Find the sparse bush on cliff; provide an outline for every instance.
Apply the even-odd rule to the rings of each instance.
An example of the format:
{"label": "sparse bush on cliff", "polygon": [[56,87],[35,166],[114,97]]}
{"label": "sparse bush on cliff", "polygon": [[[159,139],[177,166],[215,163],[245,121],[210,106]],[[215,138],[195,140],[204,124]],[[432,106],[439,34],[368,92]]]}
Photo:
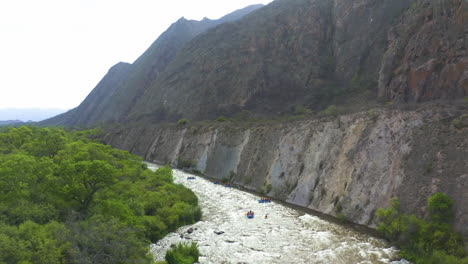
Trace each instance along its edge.
{"label": "sparse bush on cliff", "polygon": [[458,129],[462,128],[461,121],[460,119],[455,119],[451,121],[453,122],[452,123],[454,127]]}
{"label": "sparse bush on cliff", "polygon": [[312,110],[309,109],[300,104],[295,107],[295,109],[294,114],[297,115],[302,115],[311,114],[313,113]]}
{"label": "sparse bush on cliff", "polygon": [[216,118],[216,121],[219,122],[225,122],[229,120],[227,117],[223,116],[218,116],[220,117]]}
{"label": "sparse bush on cliff", "polygon": [[378,111],[377,110],[373,108],[374,109],[370,109],[367,113],[370,119],[375,120],[376,120],[379,115]]}
{"label": "sparse bush on cliff", "polygon": [[[400,209],[400,203],[397,198],[393,198],[390,207],[386,209],[379,208],[376,213],[379,223],[376,229],[389,240],[399,246],[401,250],[401,256],[406,259],[417,263],[468,263],[468,258],[465,257],[464,244],[461,236],[455,232],[451,224],[453,217],[453,199],[442,193],[436,193],[428,199],[429,216],[425,219],[418,218],[414,215],[408,215],[403,213]],[[434,262],[435,259],[441,262]]]}
{"label": "sparse bush on cliff", "polygon": [[468,97],[465,97],[464,100],[465,104],[467,104],[468,106]]}
{"label": "sparse bush on cliff", "polygon": [[189,120],[184,118],[185,119],[179,119],[177,123],[179,125],[186,125],[190,123],[190,121]]}
{"label": "sparse bush on cliff", "polygon": [[192,160],[186,160],[180,157],[177,160],[177,167],[178,169],[182,169],[186,168],[188,169],[196,167],[196,162]]}
{"label": "sparse bush on cliff", "polygon": [[203,176],[205,174],[203,172],[197,169],[193,169],[192,172],[193,173],[200,176]]}
{"label": "sparse bush on cliff", "polygon": [[247,121],[250,117],[251,119],[252,113],[250,111],[246,110],[243,110],[237,113],[233,116],[233,119],[237,121]]}
{"label": "sparse bush on cliff", "polygon": [[342,223],[344,223],[348,222],[348,219],[344,213],[341,212],[337,214],[337,216],[338,220]]}
{"label": "sparse bush on cliff", "polygon": [[452,124],[455,128],[460,129],[467,127],[468,127],[468,114],[465,114],[461,116],[460,117],[453,120],[452,119]]}
{"label": "sparse bush on cliff", "polygon": [[331,105],[326,108],[326,109],[322,111],[322,113],[328,116],[337,116],[338,114],[338,110],[336,106],[335,105]]}

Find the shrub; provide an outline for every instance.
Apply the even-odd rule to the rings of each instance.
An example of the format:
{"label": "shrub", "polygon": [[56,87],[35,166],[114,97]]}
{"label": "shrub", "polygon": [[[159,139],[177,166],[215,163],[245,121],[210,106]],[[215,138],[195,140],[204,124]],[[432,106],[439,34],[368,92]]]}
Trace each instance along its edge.
{"label": "shrub", "polygon": [[179,119],[177,123],[179,124],[177,125],[186,125],[190,123],[190,121],[189,120],[184,118],[185,119]]}
{"label": "shrub", "polygon": [[218,116],[220,117],[216,118],[216,121],[219,122],[223,122],[228,121],[228,118],[227,118],[223,116]]}
{"label": "shrub", "polygon": [[367,113],[370,119],[375,120],[376,120],[379,115],[378,111],[375,109],[370,109]]}
{"label": "shrub", "polygon": [[452,121],[452,125],[453,124],[455,128],[460,129],[467,127],[468,127],[468,114],[464,114],[457,118]]}
{"label": "shrub", "polygon": [[196,163],[194,161],[190,160],[186,160],[180,157],[177,160],[177,168],[180,169],[188,168],[192,168],[196,167]]}
{"label": "shrub", "polygon": [[266,184],[264,188],[265,192],[265,194],[269,193],[272,189],[272,185],[270,184]]}
{"label": "shrub", "polygon": [[311,110],[307,108],[302,105],[297,105],[295,108],[294,114],[297,115],[299,115],[312,114],[312,110]]}
{"label": "shrub", "polygon": [[456,119],[452,120],[452,123],[455,128],[460,129],[462,128],[462,123],[460,119]]}
{"label": "shrub", "polygon": [[233,117],[234,120],[239,121],[247,121],[252,115],[253,114],[249,111],[247,110],[243,110],[240,112],[236,113]]}
{"label": "shrub", "polygon": [[465,97],[464,100],[465,103],[468,104],[468,97]]}
{"label": "shrub", "polygon": [[328,106],[324,111],[323,109],[323,114],[327,115],[328,116],[337,116],[338,114],[338,110],[336,106],[335,105],[332,105]]}
{"label": "shrub", "polygon": [[344,214],[340,212],[341,213],[338,213],[337,217],[340,222],[342,223],[346,223],[348,220],[346,216],[345,214],[344,216]]}
{"label": "shrub", "polygon": [[196,243],[191,243],[190,245],[181,243],[177,245],[173,248],[167,251],[165,258],[168,264],[193,264],[194,262],[198,262],[200,254]]}
{"label": "shrub", "polygon": [[226,176],[222,178],[221,181],[222,183],[226,183],[230,182],[230,181],[229,177]]}
{"label": "shrub", "polygon": [[205,174],[201,171],[197,169],[193,169],[192,172],[197,175],[202,176]]}

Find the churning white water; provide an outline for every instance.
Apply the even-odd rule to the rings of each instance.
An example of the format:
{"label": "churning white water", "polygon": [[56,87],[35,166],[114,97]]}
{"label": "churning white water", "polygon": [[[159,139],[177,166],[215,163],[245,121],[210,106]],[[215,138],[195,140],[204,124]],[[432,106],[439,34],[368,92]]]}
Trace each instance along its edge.
{"label": "churning white water", "polygon": [[[174,169],[174,179],[176,183],[181,183],[194,191],[198,197],[203,214],[202,221],[189,226],[183,227],[151,246],[151,251],[154,255],[156,260],[163,260],[166,252],[172,244],[176,244],[180,242],[197,242],[201,255],[199,263],[226,264],[230,263],[235,264],[314,263],[339,264],[390,263],[397,255],[397,250],[388,246],[384,241],[339,225],[325,221],[315,216],[289,208],[277,203],[258,203],[259,197],[233,188],[224,187],[198,177],[194,180],[186,180],[191,175]],[[244,214],[249,210],[255,211],[254,219],[248,219]],[[187,232],[190,228],[194,229],[192,233]]]}

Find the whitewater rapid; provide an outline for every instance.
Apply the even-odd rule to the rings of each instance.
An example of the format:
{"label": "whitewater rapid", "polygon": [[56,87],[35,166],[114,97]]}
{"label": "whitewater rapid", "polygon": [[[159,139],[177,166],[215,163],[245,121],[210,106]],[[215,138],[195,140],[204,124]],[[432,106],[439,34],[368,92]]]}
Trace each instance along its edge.
{"label": "whitewater rapid", "polygon": [[[276,203],[258,203],[258,196],[232,188],[222,186],[198,177],[194,180],[186,180],[191,175],[174,169],[174,181],[191,189],[198,197],[203,214],[202,221],[189,226],[182,227],[151,246],[151,252],[157,260],[164,260],[165,253],[171,245],[181,242],[189,243],[193,241],[197,243],[201,254],[199,263],[222,264],[251,264],[300,263],[347,264],[400,263],[390,261],[398,257],[398,251],[394,248],[390,247],[382,240],[333,223],[328,222],[317,217]],[[254,219],[248,219],[244,214],[249,210],[255,211]],[[191,228],[193,233],[186,232]],[[149,165],[153,170],[156,166]]]}

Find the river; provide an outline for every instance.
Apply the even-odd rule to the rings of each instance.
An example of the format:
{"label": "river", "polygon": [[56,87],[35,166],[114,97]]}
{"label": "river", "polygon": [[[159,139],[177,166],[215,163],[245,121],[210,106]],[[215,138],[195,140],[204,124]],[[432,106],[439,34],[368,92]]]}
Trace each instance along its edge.
{"label": "river", "polygon": [[[403,263],[392,260],[398,256],[398,251],[394,248],[390,247],[382,240],[340,225],[329,222],[312,215],[285,206],[275,202],[267,203],[258,203],[258,196],[233,188],[228,188],[198,177],[194,180],[186,180],[191,175],[174,169],[174,181],[190,188],[198,197],[203,214],[202,221],[189,226],[182,227],[151,246],[151,251],[154,255],[156,260],[163,260],[166,252],[172,244],[193,241],[197,243],[201,254],[199,263],[222,264],[262,264],[289,263],[293,264],[302,263],[344,264]],[[254,219],[248,219],[244,214],[249,210],[255,211]],[[186,232],[190,228],[194,229],[192,233]],[[153,170],[155,165],[149,165]]]}

